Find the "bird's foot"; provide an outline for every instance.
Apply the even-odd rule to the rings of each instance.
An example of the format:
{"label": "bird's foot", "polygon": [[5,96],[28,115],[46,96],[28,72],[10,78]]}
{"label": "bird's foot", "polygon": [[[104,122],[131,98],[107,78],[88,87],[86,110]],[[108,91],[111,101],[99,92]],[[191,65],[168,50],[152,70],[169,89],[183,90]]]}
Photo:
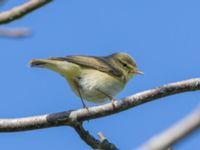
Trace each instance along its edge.
{"label": "bird's foot", "polygon": [[[90,113],[89,110],[88,105],[87,107],[84,103],[83,108],[84,109],[89,113]],[[86,121],[89,123],[89,120]]]}
{"label": "bird's foot", "polygon": [[115,107],[115,102],[118,101],[112,98],[111,101],[113,108],[114,110],[116,106]]}
{"label": "bird's foot", "polygon": [[86,109],[89,113],[89,109],[88,106],[84,105],[83,104],[83,109]]}

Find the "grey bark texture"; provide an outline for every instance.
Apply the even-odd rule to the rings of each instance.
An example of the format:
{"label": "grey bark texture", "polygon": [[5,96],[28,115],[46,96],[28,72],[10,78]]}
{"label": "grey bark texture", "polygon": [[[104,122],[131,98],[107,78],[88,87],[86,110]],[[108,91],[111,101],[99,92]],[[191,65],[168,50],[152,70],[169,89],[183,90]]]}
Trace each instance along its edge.
{"label": "grey bark texture", "polygon": [[5,24],[21,18],[26,15],[35,10],[45,5],[46,4],[50,3],[53,0],[29,0],[29,1],[19,6],[15,7],[11,9],[0,13],[0,24]]}
{"label": "grey bark texture", "polygon": [[[111,143],[106,139],[104,140],[100,139],[100,140],[96,139],[87,131],[83,128],[82,123],[85,121],[107,116],[115,114],[151,101],[164,97],[180,93],[193,91],[200,90],[200,78],[193,79],[172,83],[155,88],[138,93],[132,95],[121,99],[114,102],[114,108],[112,103],[102,105],[88,108],[88,110],[86,109],[70,110],[62,112],[54,113],[43,115],[30,117],[9,119],[0,119],[0,132],[8,132],[23,131],[39,129],[60,126],[68,126],[73,127],[82,139],[89,145],[93,148],[97,149],[114,150],[119,149],[115,145]],[[193,126],[195,130],[200,125],[191,125],[193,124],[185,126],[187,133],[180,133],[173,135],[178,138],[173,138],[167,142],[167,138],[163,140],[167,143],[163,143],[165,147],[169,147],[177,141],[193,131]],[[181,125],[177,125],[176,129],[182,127]],[[170,130],[168,134],[174,130],[175,129]],[[153,148],[148,150],[154,150]],[[199,121],[196,122],[200,123],[200,119]],[[181,138],[179,136],[182,134]],[[200,117],[196,116],[195,118]],[[164,138],[159,138],[162,139]],[[145,149],[146,150],[149,148]]]}

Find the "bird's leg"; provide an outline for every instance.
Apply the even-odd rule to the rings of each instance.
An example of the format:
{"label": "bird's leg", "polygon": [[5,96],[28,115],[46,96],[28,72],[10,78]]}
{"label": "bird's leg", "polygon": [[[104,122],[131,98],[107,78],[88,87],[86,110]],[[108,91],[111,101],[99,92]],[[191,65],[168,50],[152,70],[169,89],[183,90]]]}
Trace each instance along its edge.
{"label": "bird's leg", "polygon": [[115,108],[115,104],[116,100],[111,96],[104,92],[99,89],[95,89],[98,91],[102,94],[106,96],[107,98],[108,96],[108,99],[112,102],[113,108]]}
{"label": "bird's leg", "polygon": [[84,102],[83,98],[81,94],[80,87],[77,81],[75,80],[74,79],[74,84],[76,88],[77,91],[82,103],[84,110],[85,108],[88,112],[89,110],[87,106]]}
{"label": "bird's leg", "polygon": [[84,110],[85,108],[88,112],[89,110],[86,104],[85,104],[81,94],[80,88],[76,89],[78,90],[78,93],[80,97]]}

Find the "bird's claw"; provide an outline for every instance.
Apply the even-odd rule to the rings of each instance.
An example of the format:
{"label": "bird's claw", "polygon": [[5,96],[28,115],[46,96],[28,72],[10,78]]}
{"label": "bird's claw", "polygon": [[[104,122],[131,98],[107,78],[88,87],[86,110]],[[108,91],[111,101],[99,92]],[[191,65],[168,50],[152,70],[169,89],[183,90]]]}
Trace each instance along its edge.
{"label": "bird's claw", "polygon": [[84,104],[83,109],[86,109],[89,113],[89,108],[85,105]]}
{"label": "bird's claw", "polygon": [[111,101],[113,108],[115,108],[115,104],[116,100],[112,98]]}

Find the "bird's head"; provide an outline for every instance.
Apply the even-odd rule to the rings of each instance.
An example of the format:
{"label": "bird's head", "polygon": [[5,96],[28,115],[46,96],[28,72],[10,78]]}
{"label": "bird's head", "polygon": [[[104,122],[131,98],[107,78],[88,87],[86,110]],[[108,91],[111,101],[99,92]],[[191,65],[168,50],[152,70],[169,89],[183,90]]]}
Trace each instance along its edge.
{"label": "bird's head", "polygon": [[135,60],[129,55],[125,53],[115,53],[110,56],[114,62],[115,67],[116,67],[123,72],[123,74],[127,77],[125,78],[130,79],[133,75],[140,74],[144,74],[144,73],[138,70],[137,67]]}

